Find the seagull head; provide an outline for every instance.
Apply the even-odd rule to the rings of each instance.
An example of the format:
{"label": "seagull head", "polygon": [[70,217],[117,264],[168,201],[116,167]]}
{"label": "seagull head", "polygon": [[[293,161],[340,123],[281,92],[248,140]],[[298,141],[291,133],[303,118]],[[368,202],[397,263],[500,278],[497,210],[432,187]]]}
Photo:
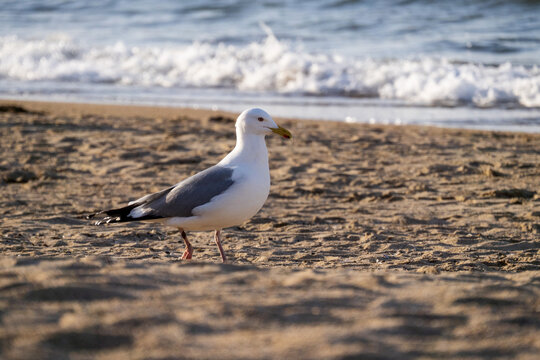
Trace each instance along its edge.
{"label": "seagull head", "polygon": [[252,108],[241,113],[236,122],[236,127],[246,134],[267,135],[273,133],[277,134],[287,139],[291,139],[292,135],[288,130],[276,124],[270,115],[264,110],[257,108]]}

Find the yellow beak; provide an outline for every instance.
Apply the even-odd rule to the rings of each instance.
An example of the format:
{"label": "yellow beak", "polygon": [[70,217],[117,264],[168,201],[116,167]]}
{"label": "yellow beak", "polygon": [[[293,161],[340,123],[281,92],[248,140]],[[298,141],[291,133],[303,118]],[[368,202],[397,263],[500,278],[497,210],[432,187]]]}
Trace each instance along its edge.
{"label": "yellow beak", "polygon": [[278,127],[276,128],[270,128],[270,129],[272,132],[281,136],[284,138],[288,139],[292,138],[292,135],[289,130],[286,129],[278,125]]}

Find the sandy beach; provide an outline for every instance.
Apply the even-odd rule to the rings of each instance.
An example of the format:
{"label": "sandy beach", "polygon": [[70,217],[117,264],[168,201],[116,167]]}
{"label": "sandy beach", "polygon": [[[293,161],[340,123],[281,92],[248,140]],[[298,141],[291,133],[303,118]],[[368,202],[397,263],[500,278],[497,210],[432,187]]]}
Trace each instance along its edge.
{"label": "sandy beach", "polygon": [[540,349],[540,134],[490,132],[426,127],[369,125],[287,119],[275,119],[293,132],[293,141],[268,136],[272,187],[264,208],[246,224],[223,231],[223,245],[231,263],[222,265],[210,232],[188,233],[195,249],[193,262],[179,260],[183,247],[178,231],[151,224],[125,224],[97,227],[84,217],[97,210],[118,206],[146,194],[162,189],[216,163],[235,146],[234,114],[202,110],[150,107],[4,101],[0,101],[0,190],[0,357],[4,359],[263,359],[294,358],[319,359],[537,359]]}

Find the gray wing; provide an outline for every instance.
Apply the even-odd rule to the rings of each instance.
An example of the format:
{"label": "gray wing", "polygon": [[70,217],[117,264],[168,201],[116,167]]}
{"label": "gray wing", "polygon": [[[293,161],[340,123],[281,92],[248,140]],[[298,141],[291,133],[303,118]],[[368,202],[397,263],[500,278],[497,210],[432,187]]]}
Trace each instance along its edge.
{"label": "gray wing", "polygon": [[193,216],[193,209],[209,202],[214,197],[224,192],[233,185],[234,181],[232,179],[233,169],[216,165],[205,170],[183,181],[172,187],[153,194],[148,195],[130,203],[133,209],[128,216],[136,220],[151,219],[173,217],[188,217]]}

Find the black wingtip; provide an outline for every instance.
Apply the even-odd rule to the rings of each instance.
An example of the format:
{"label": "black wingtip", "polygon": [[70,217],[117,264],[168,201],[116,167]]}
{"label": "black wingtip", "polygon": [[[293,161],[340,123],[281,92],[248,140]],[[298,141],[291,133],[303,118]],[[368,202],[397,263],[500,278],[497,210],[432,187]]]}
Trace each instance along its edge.
{"label": "black wingtip", "polygon": [[127,222],[134,221],[152,220],[164,218],[160,216],[151,215],[147,215],[139,217],[131,217],[130,214],[135,207],[140,206],[140,204],[132,204],[121,208],[113,209],[102,211],[87,215],[86,219],[90,220],[97,216],[103,216],[103,218],[97,220],[94,224],[98,226],[113,223]]}
{"label": "black wingtip", "polygon": [[105,217],[94,222],[94,225],[98,225],[97,226],[111,223],[112,222],[120,222],[126,219],[122,219],[122,217],[118,216],[113,216],[118,214],[118,210],[125,210],[123,209],[111,209],[113,210],[109,210],[101,211],[89,214],[85,216],[85,219],[90,220],[94,219],[96,216],[105,215],[109,215]]}
{"label": "black wingtip", "polygon": [[137,206],[136,204],[132,204],[121,208],[106,210],[87,215],[87,219],[91,220],[97,216],[101,216],[102,218],[97,220],[94,224],[99,226],[100,225],[119,222],[124,222],[138,220],[134,218],[129,217],[129,214],[133,208]]}

